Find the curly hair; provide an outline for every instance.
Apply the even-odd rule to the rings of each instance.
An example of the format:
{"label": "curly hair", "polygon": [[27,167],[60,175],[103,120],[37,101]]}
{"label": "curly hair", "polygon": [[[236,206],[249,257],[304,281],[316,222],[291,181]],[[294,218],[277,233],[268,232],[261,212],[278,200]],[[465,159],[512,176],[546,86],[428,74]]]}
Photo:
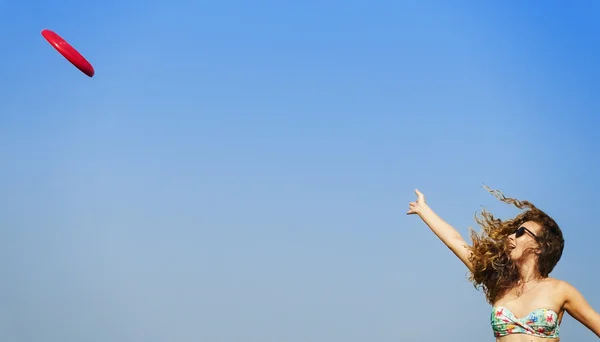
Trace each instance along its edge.
{"label": "curly hair", "polygon": [[470,260],[473,266],[469,279],[476,288],[482,288],[486,296],[487,301],[492,305],[508,291],[519,283],[520,276],[517,263],[511,260],[507,242],[507,237],[512,234],[524,223],[530,221],[536,222],[543,228],[538,237],[539,249],[535,252],[538,257],[537,270],[543,278],[547,277],[561,258],[564,247],[564,239],[558,224],[548,215],[529,202],[506,197],[498,190],[492,190],[486,186],[483,187],[504,203],[511,204],[520,209],[526,210],[515,217],[504,221],[496,218],[486,210],[482,209],[480,216],[475,215],[475,219],[482,230],[479,234],[470,228],[470,233],[472,241]]}

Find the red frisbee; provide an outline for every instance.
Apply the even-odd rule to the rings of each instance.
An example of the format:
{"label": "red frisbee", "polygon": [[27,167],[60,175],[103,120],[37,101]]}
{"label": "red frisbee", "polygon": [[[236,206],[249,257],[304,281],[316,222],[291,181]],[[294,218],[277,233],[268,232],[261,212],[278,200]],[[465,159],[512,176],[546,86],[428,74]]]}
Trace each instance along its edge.
{"label": "red frisbee", "polygon": [[81,71],[89,77],[93,77],[95,72],[93,67],[79,52],[60,36],[54,32],[45,28],[41,33],[44,38],[64,57],[71,63]]}

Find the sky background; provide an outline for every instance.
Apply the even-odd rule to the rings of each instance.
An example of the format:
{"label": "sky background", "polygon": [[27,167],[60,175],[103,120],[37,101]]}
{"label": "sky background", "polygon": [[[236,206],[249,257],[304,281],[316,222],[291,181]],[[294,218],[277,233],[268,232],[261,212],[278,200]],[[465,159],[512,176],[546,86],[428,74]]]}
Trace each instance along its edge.
{"label": "sky background", "polygon": [[[532,201],[559,221],[566,238],[565,252],[553,275],[571,282],[600,311],[598,196],[600,189],[598,149],[600,67],[598,1],[405,1],[190,1],[170,0],[21,2],[1,0],[0,15],[4,49],[0,59],[0,270],[0,340],[6,342],[150,342],[177,341],[236,342],[493,341],[488,304],[466,279],[466,269],[417,217],[404,215],[417,187],[436,211],[466,236],[481,205],[504,218],[518,213],[482,190],[482,182],[511,196]],[[39,34],[45,27],[53,30],[75,46],[97,69],[91,80],[63,59]],[[595,335],[566,315],[560,336],[566,341],[594,340]]]}

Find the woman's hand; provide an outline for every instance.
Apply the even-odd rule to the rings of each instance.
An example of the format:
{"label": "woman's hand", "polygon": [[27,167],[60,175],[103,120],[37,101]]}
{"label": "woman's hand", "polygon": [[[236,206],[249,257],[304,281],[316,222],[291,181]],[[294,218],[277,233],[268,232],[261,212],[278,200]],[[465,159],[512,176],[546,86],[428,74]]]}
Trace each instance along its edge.
{"label": "woman's hand", "polygon": [[409,203],[409,210],[407,213],[407,215],[415,214],[420,215],[423,209],[427,207],[427,205],[425,202],[425,198],[423,194],[417,189],[415,189],[415,193],[417,197],[417,201]]}

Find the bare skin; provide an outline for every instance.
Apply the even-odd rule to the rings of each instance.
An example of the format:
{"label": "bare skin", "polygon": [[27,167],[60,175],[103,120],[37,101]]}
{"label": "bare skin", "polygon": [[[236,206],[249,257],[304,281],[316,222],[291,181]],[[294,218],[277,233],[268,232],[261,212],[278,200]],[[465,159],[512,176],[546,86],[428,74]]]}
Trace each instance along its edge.
{"label": "bare skin", "polygon": [[[531,248],[535,249],[537,243],[531,234],[527,233],[517,238],[514,233],[508,237],[511,248],[511,259],[518,261],[521,278],[520,283],[495,302],[494,306],[505,307],[518,317],[524,317],[534,310],[541,308],[551,309],[558,313],[560,323],[565,312],[581,323],[600,338],[600,314],[593,309],[579,291],[567,282],[549,277],[543,278],[536,272],[536,255],[523,253],[526,249]],[[473,271],[469,256],[468,245],[457,230],[442,219],[427,205],[423,194],[416,190],[417,200],[409,204],[408,215],[418,215],[428,226],[432,231],[465,265],[469,270]],[[495,339],[499,342],[558,342],[559,339],[544,338],[522,334],[513,334]],[[535,222],[525,222],[522,226],[539,236],[543,228]]]}

